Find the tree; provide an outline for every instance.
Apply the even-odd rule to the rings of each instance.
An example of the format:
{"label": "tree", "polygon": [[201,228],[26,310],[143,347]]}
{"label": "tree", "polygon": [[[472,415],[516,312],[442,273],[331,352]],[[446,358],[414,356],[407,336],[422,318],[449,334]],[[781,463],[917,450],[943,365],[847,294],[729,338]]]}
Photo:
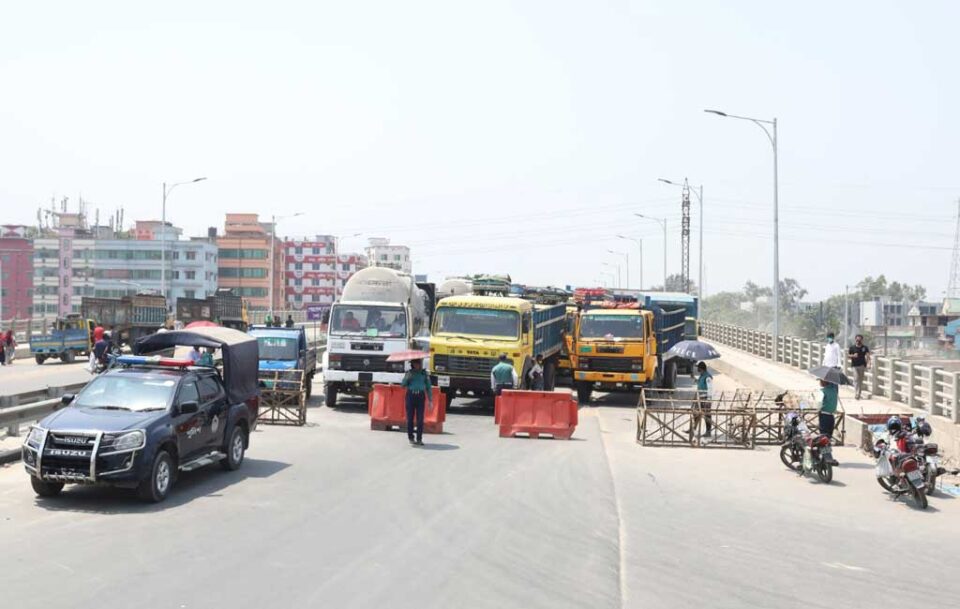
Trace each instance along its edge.
{"label": "tree", "polygon": [[803,297],[808,293],[806,289],[802,288],[796,280],[791,278],[786,278],[780,281],[780,285],[779,294],[780,300],[779,304],[781,311],[795,311],[799,308],[799,304]]}

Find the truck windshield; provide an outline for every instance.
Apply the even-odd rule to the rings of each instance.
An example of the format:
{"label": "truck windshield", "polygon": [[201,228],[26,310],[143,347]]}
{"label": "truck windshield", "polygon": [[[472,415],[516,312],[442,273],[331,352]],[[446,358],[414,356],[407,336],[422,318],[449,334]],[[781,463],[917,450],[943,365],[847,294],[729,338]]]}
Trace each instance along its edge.
{"label": "truck windshield", "polygon": [[639,315],[584,315],[581,320],[580,331],[580,338],[643,338],[643,316]]}
{"label": "truck windshield", "polygon": [[259,360],[297,360],[299,356],[298,338],[258,336]]}
{"label": "truck windshield", "polygon": [[331,315],[330,327],[333,334],[391,337],[406,337],[407,330],[406,315],[403,309],[377,306],[373,305],[336,305]]}
{"label": "truck windshield", "polygon": [[74,401],[73,406],[80,407],[140,411],[166,409],[178,383],[172,378],[117,375],[98,376],[82,390]]}
{"label": "truck windshield", "polygon": [[436,333],[465,334],[517,338],[519,334],[519,325],[520,315],[515,311],[471,308],[465,307],[441,307],[437,311]]}

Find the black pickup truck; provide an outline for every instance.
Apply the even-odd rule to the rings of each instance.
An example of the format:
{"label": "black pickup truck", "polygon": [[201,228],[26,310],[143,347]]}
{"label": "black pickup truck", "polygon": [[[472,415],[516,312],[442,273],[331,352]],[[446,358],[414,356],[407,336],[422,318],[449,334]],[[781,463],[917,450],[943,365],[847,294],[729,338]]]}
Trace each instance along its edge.
{"label": "black pickup truck", "polygon": [[257,341],[244,333],[226,328],[199,328],[194,330],[162,333],[142,338],[134,347],[139,354],[158,351],[178,345],[207,347],[221,350],[223,373],[216,367],[196,366],[189,360],[139,355],[118,357],[118,366],[95,378],[76,395],[63,396],[66,406],[32,427],[23,446],[23,462],[36,493],[44,498],[58,495],[66,483],[99,484],[135,488],[142,499],[157,503],[167,496],[180,471],[188,471],[216,462],[229,471],[241,466],[258,413],[257,364]]}

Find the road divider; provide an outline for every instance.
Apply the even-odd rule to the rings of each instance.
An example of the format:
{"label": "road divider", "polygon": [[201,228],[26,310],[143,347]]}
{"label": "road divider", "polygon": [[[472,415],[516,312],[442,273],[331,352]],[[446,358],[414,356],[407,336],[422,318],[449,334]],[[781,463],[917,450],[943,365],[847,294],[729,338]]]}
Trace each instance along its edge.
{"label": "road divider", "polygon": [[563,392],[505,390],[496,398],[494,420],[498,424],[500,437],[511,437],[521,433],[528,434],[532,439],[546,434],[557,439],[570,439],[578,423],[578,404],[571,394]]}
{"label": "road divider", "polygon": [[[398,385],[375,384],[368,398],[368,411],[371,420],[370,424],[372,430],[392,430],[396,428],[401,431],[406,430],[406,389]],[[443,425],[445,421],[446,407],[446,396],[436,387],[432,387],[433,409],[428,403],[425,409],[424,422],[424,432],[431,434],[443,434]]]}

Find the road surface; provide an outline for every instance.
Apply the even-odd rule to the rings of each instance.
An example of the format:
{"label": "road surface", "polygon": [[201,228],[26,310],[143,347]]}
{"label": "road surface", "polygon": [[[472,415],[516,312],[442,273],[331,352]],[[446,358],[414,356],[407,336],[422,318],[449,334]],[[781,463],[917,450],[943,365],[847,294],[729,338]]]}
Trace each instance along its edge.
{"label": "road surface", "polygon": [[425,448],[408,447],[404,433],[371,431],[363,407],[312,408],[307,428],[263,427],[253,435],[247,461],[239,472],[224,473],[215,467],[184,474],[166,504],[141,505],[129,492],[96,488],[70,488],[54,500],[35,499],[20,465],[0,469],[0,597],[19,609],[116,605],[128,608],[261,607],[504,608],[862,607],[889,606],[955,607],[960,590],[956,574],[960,502],[948,496],[934,497],[927,512],[888,498],[874,480],[870,460],[845,447],[836,453],[842,463],[831,486],[820,484],[786,471],[773,448],[750,450],[643,448],[635,443],[634,398],[601,395],[593,407],[584,408],[573,441],[500,439],[490,416],[480,409],[459,407],[448,416],[443,436],[427,436]]}
{"label": "road surface", "polygon": [[0,394],[7,395],[28,392],[51,386],[62,386],[89,380],[92,376],[86,371],[87,360],[83,357],[71,364],[62,363],[58,360],[48,360],[42,365],[37,365],[33,358],[28,357],[17,358],[11,366],[0,366]]}

